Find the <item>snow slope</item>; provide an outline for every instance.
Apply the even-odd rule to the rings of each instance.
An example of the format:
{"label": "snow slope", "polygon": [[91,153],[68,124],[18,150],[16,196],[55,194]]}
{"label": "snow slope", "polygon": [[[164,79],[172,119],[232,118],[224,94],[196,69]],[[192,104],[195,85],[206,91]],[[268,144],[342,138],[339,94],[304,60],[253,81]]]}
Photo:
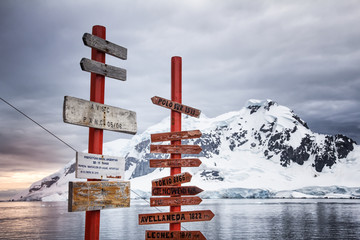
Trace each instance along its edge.
{"label": "snow slope", "polygon": [[[200,157],[202,164],[197,168],[182,168],[183,172],[190,172],[193,176],[191,183],[185,184],[198,186],[205,190],[200,196],[206,198],[233,197],[237,198],[246,197],[360,197],[360,148],[353,140],[342,135],[333,136],[314,133],[308,127],[306,123],[291,110],[270,100],[249,100],[241,110],[227,113],[214,118],[207,118],[203,113],[199,119],[183,116],[182,123],[182,130],[191,130],[200,129],[203,135],[200,139],[183,140],[183,144],[196,144],[201,146],[203,151],[197,156],[183,155],[183,157]],[[170,131],[170,118],[165,118],[142,133],[136,135],[130,140],[121,139],[104,144],[103,154],[115,156],[126,156],[126,173],[125,177],[131,181],[132,197],[150,197],[151,180],[169,175],[169,169],[155,169],[149,168],[148,159],[169,158],[164,154],[151,154],[149,149],[150,141],[150,134]],[[19,200],[66,200],[68,181],[80,181],[74,177],[75,165],[75,158],[61,170],[33,184],[29,190],[18,194],[14,199]]]}

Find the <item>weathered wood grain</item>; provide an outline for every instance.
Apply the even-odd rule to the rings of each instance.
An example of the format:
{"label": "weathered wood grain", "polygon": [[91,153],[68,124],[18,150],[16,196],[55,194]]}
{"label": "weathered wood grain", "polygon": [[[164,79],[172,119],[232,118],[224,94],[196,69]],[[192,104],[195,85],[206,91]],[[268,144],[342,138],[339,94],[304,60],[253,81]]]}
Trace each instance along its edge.
{"label": "weathered wood grain", "polygon": [[204,190],[200,188],[195,186],[165,186],[163,187],[152,187],[152,196],[170,196],[189,195],[196,195],[202,192]]}
{"label": "weathered wood grain", "polygon": [[196,167],[200,166],[202,162],[197,158],[187,158],[183,159],[150,159],[149,162],[149,166],[152,168],[171,167]]}
{"label": "weathered wood grain", "polygon": [[175,239],[180,240],[206,240],[206,239],[203,234],[199,231],[172,231],[154,230],[147,230],[145,234],[146,234],[145,239],[148,240],[154,239],[161,240]]}
{"label": "weathered wood grain", "polygon": [[174,212],[159,213],[141,214],[139,214],[139,225],[155,224],[172,223],[187,222],[206,221],[210,221],[214,216],[214,215],[211,210],[200,210],[196,211]]}
{"label": "weathered wood grain", "polygon": [[150,145],[150,152],[153,153],[160,153],[179,154],[199,154],[202,150],[202,148],[200,146],[196,145]]}
{"label": "weathered wood grain", "polygon": [[199,118],[201,113],[201,111],[197,109],[181,104],[174,101],[169,100],[161,97],[155,96],[151,98],[153,104],[161,106],[178,112],[186,114],[193,117]]}
{"label": "weathered wood grain", "polygon": [[132,111],[98,103],[77,98],[68,96],[64,96],[63,115],[63,121],[67,123],[88,127],[132,134],[136,134],[137,130],[136,113]]}
{"label": "weathered wood grain", "polygon": [[170,206],[189,205],[199,205],[202,201],[203,200],[199,197],[197,196],[193,196],[191,197],[155,197],[150,198],[150,205],[151,207],[160,206]]}
{"label": "weathered wood grain", "polygon": [[126,81],[126,69],[124,69],[110,65],[102,63],[92,60],[86,58],[82,58],[80,62],[81,69],[84,71],[90,72],[102,75],[108,77],[124,81]]}
{"label": "weathered wood grain", "polygon": [[89,181],[85,182],[69,182],[68,210],[69,212],[82,211],[88,211],[105,209],[112,208],[117,208],[130,207],[130,182],[108,181]]}
{"label": "weathered wood grain", "polygon": [[82,37],[84,44],[85,45],[89,47],[94,48],[98,50],[106,53],[115,57],[125,60],[127,59],[127,49],[123,47],[113,43],[101,38],[88,33],[84,33],[83,38]]}
{"label": "weathered wood grain", "polygon": [[158,186],[171,186],[179,184],[186,183],[191,181],[192,176],[190,173],[186,172],[178,174],[177,174],[170,176],[153,180],[152,181],[152,185],[153,187]]}
{"label": "weathered wood grain", "polygon": [[77,152],[76,157],[76,170],[75,174],[76,178],[91,179],[124,179],[125,173],[125,157],[119,157],[111,156],[96,154]]}
{"label": "weathered wood grain", "polygon": [[189,139],[198,138],[202,136],[202,134],[200,130],[191,130],[193,131],[189,131],[171,132],[163,133],[151,134],[151,142],[174,141],[174,140]]}

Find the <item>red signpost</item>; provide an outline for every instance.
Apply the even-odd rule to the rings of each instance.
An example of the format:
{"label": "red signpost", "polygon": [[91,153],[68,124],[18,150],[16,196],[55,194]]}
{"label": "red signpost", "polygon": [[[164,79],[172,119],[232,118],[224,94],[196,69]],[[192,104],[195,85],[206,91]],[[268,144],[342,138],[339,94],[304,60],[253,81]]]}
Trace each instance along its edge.
{"label": "red signpost", "polygon": [[[86,211],[85,226],[85,240],[95,239],[99,239],[100,225],[100,209],[95,211]],[[90,101],[96,102],[104,104],[105,76],[99,75],[100,74],[91,73],[90,97]],[[96,154],[102,154],[103,142],[103,130],[101,129],[89,128],[89,133],[88,152]],[[105,53],[93,48],[91,50],[91,59],[98,62],[105,63]],[[106,40],[106,28],[102,26],[97,25],[93,26],[92,33],[93,35],[101,38]],[[89,182],[95,179],[88,179]]]}
{"label": "red signpost", "polygon": [[146,239],[207,239],[198,231],[181,231],[181,222],[210,221],[215,215],[209,210],[181,212],[181,205],[199,205],[202,199],[198,197],[182,197],[182,195],[195,195],[203,191],[203,190],[195,186],[181,186],[182,183],[190,182],[192,175],[188,173],[181,173],[181,167],[198,167],[202,162],[196,158],[181,158],[181,154],[199,154],[202,150],[201,146],[193,145],[181,145],[181,140],[186,139],[199,138],[202,134],[199,130],[185,131],[181,131],[181,113],[194,117],[199,117],[201,112],[197,109],[182,104],[182,75],[181,70],[182,66],[181,57],[173,57],[171,63],[171,100],[156,96],[151,99],[154,104],[167,108],[171,110],[171,119],[170,126],[171,132],[163,133],[151,134],[151,142],[157,142],[170,141],[170,145],[150,145],[150,153],[159,153],[170,154],[170,159],[151,159],[149,162],[150,167],[170,167],[170,176],[152,180],[152,196],[170,196],[166,197],[150,198],[150,206],[170,206],[170,212],[164,213],[139,214],[139,225],[166,223],[170,224],[169,231],[146,231]]}
{"label": "red signpost", "polygon": [[[90,94],[90,101],[67,96],[64,99],[64,105],[63,118],[64,122],[82,126],[89,127],[89,132],[88,153],[94,155],[88,155],[84,161],[79,167],[79,161],[76,162],[77,174],[80,167],[86,167],[83,171],[86,176],[92,178],[104,176],[107,178],[116,178],[121,179],[120,175],[112,176],[114,170],[107,167],[101,167],[103,164],[109,167],[110,163],[106,162],[108,158],[102,155],[103,147],[103,130],[109,130],[133,134],[137,133],[136,113],[131,111],[106,105],[104,103],[105,76],[124,81],[126,80],[126,70],[105,64],[105,54],[109,54],[124,60],[127,58],[127,49],[106,40],[106,28],[102,26],[93,26],[92,34],[84,33],[83,40],[85,45],[91,47],[91,60],[83,58],[80,63],[82,70],[91,73]],[[108,181],[101,181],[101,179],[88,179],[88,185],[83,182],[69,182],[69,211],[86,211],[85,222],[85,240],[92,240],[99,239],[100,227],[100,209],[130,207],[130,182]],[[119,171],[122,167],[115,163],[110,165]],[[92,163],[87,164],[88,159],[93,159]],[[115,157],[116,162],[121,158]],[[86,169],[88,165],[91,169]],[[93,169],[99,169],[97,172]]]}

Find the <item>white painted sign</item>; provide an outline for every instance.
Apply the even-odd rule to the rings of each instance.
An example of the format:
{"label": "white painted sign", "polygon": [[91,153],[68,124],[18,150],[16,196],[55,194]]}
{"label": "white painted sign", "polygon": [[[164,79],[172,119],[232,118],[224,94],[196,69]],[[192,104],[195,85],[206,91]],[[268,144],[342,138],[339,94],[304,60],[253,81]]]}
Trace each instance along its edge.
{"label": "white painted sign", "polygon": [[64,122],[77,125],[95,128],[126,133],[132,134],[136,134],[137,130],[136,113],[132,111],[98,103],[77,98],[68,96],[65,96],[64,99],[63,114],[63,118]]}
{"label": "white painted sign", "polygon": [[76,157],[76,178],[95,179],[116,179],[123,180],[125,173],[125,158],[121,157],[108,156],[104,155],[94,154],[77,152]]}

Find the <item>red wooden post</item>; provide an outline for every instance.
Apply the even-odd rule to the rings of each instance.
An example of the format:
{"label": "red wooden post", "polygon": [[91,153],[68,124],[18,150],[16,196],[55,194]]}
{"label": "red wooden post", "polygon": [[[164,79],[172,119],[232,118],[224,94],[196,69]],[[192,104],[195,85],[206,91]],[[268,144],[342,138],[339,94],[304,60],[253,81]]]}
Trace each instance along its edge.
{"label": "red wooden post", "polygon": [[[90,240],[99,239],[100,223],[100,209],[95,211],[86,211],[85,228],[85,239]],[[99,74],[91,73],[90,99],[92,101],[104,104],[105,77]],[[99,129],[89,128],[89,135],[88,152],[96,154],[102,154],[103,142],[103,130]],[[91,54],[91,59],[105,64],[105,53],[99,51],[93,48],[92,47]],[[92,34],[101,38],[106,39],[106,28],[102,26],[97,25],[92,28]],[[96,179],[88,179],[88,181],[93,181]]]}
{"label": "red wooden post", "polygon": [[[182,104],[182,61],[181,57],[172,57],[171,66],[171,100]],[[171,132],[176,132],[181,131],[181,113],[171,110]],[[173,175],[181,173],[181,167],[170,167],[170,175]],[[170,223],[170,230],[176,230],[181,231],[181,223]],[[170,206],[170,212],[181,212],[181,206]],[[176,159],[181,159],[181,154],[171,154],[171,158]],[[181,140],[174,140],[176,141],[171,141],[171,145],[181,145]],[[181,184],[177,185],[180,186]]]}

